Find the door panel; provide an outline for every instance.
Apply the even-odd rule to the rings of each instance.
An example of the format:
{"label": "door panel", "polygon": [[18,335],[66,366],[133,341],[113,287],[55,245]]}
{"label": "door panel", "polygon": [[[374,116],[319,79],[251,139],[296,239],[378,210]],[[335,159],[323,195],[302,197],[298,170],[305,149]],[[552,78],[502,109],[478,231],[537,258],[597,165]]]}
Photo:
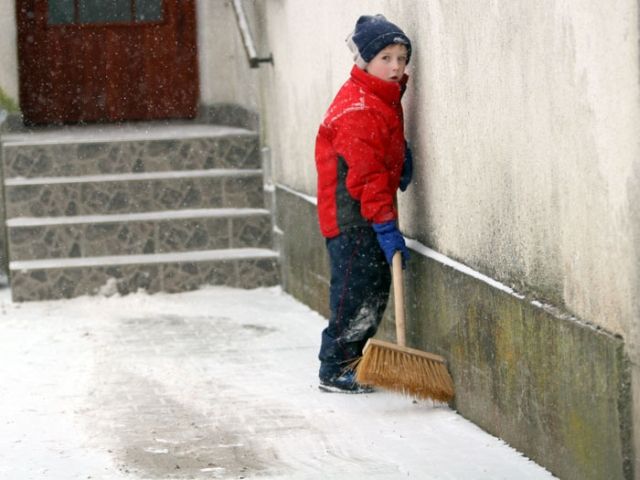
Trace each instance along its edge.
{"label": "door panel", "polygon": [[159,0],[137,0],[135,3],[135,13],[137,21],[160,21],[162,18],[162,2]]}
{"label": "door panel", "polygon": [[[129,0],[80,0],[78,3],[78,18],[79,22],[84,24],[89,23],[113,23],[132,22],[132,2]],[[57,0],[49,0],[50,3]]]}
{"label": "door panel", "polygon": [[194,0],[18,0],[18,28],[21,107],[27,124],[35,124],[180,118],[194,118],[199,97]]}
{"label": "door panel", "polygon": [[50,25],[69,24],[74,22],[74,8],[75,0],[60,0],[48,2],[48,21]]}

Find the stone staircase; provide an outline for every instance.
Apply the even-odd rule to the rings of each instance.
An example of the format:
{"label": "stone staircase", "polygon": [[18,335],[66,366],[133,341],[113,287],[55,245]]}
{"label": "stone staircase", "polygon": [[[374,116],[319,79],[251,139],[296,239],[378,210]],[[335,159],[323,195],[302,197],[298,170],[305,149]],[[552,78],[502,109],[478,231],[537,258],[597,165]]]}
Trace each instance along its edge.
{"label": "stone staircase", "polygon": [[258,138],[255,132],[238,128],[186,123],[158,123],[49,129],[3,135],[1,141],[10,283],[14,301],[54,299],[114,292],[124,294],[142,289],[148,292],[179,292],[210,284],[249,288],[279,283],[277,254],[272,248],[272,226],[270,213],[266,208]]}

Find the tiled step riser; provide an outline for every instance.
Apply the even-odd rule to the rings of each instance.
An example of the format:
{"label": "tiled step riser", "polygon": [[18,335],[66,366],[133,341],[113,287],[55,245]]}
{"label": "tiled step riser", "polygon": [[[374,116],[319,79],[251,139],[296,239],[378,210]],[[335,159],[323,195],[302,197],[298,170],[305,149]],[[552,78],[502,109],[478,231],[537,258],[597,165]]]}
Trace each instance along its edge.
{"label": "tiled step riser", "polygon": [[252,134],[208,138],[170,140],[128,141],[124,142],[46,145],[5,145],[3,151],[4,174],[6,178],[22,177],[27,178],[94,175],[107,174],[212,169],[260,169],[260,157],[257,136]]}
{"label": "tiled step riser", "polygon": [[22,217],[47,217],[145,212],[167,210],[209,208],[262,208],[264,204],[263,181],[261,174],[236,177],[200,177],[183,179],[175,178],[152,180],[134,180],[86,183],[63,183],[28,185],[5,185],[6,193],[6,214],[8,219]]}
{"label": "tiled step riser", "polygon": [[134,221],[122,222],[10,227],[8,237],[12,260],[28,260],[48,258],[70,258],[115,255],[129,255],[223,249],[228,248],[271,248],[271,220],[268,214],[261,215],[160,220],[154,221]]}
{"label": "tiled step riser", "polygon": [[118,293],[123,294],[133,293],[141,289],[150,293],[163,292],[174,293],[197,289],[204,285],[223,285],[232,287],[251,288],[277,285],[279,281],[277,259],[272,258],[264,259],[242,259],[199,262],[171,263],[155,265],[137,265],[94,267],[86,267],[22,271],[16,270],[11,273],[13,301],[33,301],[68,298],[105,293],[110,290],[110,282],[114,281]]}
{"label": "tiled step riser", "polygon": [[264,210],[265,200],[258,135],[254,132],[207,125],[135,125],[121,128],[110,126],[91,129],[61,129],[59,133],[46,131],[7,137],[1,147],[10,260],[12,296],[15,301],[58,299],[113,292],[124,294],[144,289],[148,292],[179,292],[210,284],[249,288],[279,284],[278,256],[271,250],[272,228],[269,213]]}

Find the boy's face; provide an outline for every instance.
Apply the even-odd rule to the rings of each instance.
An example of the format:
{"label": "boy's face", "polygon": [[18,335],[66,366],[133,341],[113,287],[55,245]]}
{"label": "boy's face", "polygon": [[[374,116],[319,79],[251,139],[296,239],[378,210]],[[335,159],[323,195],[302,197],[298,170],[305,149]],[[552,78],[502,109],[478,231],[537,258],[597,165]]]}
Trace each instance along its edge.
{"label": "boy's face", "polygon": [[367,64],[366,71],[370,74],[385,81],[398,82],[401,80],[404,74],[408,58],[406,46],[401,44],[391,44],[382,50]]}

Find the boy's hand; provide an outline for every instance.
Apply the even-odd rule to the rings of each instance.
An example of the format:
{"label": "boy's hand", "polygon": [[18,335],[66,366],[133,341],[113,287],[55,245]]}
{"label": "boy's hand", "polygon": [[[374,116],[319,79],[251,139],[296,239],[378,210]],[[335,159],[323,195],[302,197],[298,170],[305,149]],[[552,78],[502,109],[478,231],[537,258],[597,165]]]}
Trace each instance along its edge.
{"label": "boy's hand", "polygon": [[405,150],[403,168],[400,180],[399,189],[404,192],[408,187],[412,179],[413,169],[413,161],[412,152],[410,148],[409,144],[405,139]]}
{"label": "boy's hand", "polygon": [[382,249],[389,264],[391,265],[394,253],[399,250],[402,254],[403,266],[404,269],[405,264],[409,257],[409,253],[402,235],[397,228],[395,219],[391,221],[382,223],[374,223],[372,226],[377,235],[377,239]]}

